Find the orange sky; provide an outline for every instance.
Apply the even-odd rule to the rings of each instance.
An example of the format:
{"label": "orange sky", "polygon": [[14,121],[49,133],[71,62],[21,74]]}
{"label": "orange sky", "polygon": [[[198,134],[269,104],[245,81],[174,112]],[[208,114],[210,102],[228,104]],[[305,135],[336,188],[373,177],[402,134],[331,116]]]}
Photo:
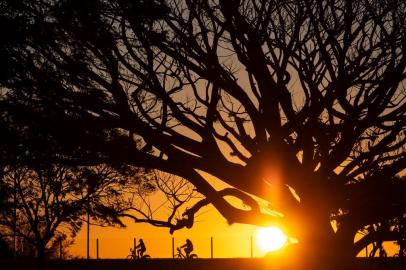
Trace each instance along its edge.
{"label": "orange sky", "polygon": [[[96,258],[96,239],[99,238],[99,254],[100,258],[124,258],[129,254],[129,250],[133,245],[133,239],[143,238],[147,248],[147,253],[154,258],[167,258],[172,257],[172,236],[175,240],[175,248],[183,244],[186,238],[191,239],[194,245],[194,252],[201,258],[210,258],[210,238],[213,237],[214,249],[214,258],[251,257],[251,237],[253,237],[253,253],[254,257],[262,257],[265,255],[256,242],[256,234],[259,227],[251,225],[238,224],[228,225],[225,219],[211,206],[202,209],[202,214],[199,215],[193,228],[179,230],[170,236],[168,228],[160,228],[147,224],[137,224],[130,220],[126,220],[127,228],[115,228],[91,226],[91,231],[90,254],[91,258]],[[85,225],[78,235],[75,242],[69,249],[70,254],[76,257],[86,258],[86,227]],[[390,257],[397,251],[396,245],[391,242],[383,243]],[[359,256],[365,256],[365,250],[360,252]],[[371,250],[372,246],[368,248]]]}
{"label": "orange sky", "polygon": [[[179,230],[170,236],[168,228],[160,228],[147,224],[137,224],[130,220],[126,220],[127,228],[104,228],[95,226],[91,226],[91,231],[90,254],[91,258],[96,258],[96,239],[99,238],[99,254],[100,258],[124,258],[129,254],[129,250],[133,245],[133,239],[143,238],[147,248],[147,253],[154,258],[168,258],[172,257],[172,237],[175,237],[175,248],[183,244],[186,238],[191,239],[194,245],[194,252],[201,258],[210,258],[210,238],[213,237],[214,251],[214,258],[251,257],[251,237],[253,237],[253,253],[254,257],[262,257],[266,254],[261,250],[256,242],[256,234],[259,227],[250,225],[238,224],[228,225],[226,221],[212,206],[202,209],[203,214],[199,215],[193,228]],[[76,238],[75,244],[70,247],[69,251],[72,256],[86,258],[86,227],[85,225]],[[383,243],[390,257],[397,251],[396,246],[391,242]],[[365,256],[365,250],[360,252],[359,256]]]}
{"label": "orange sky", "polygon": [[[194,251],[199,257],[210,258],[210,240],[213,236],[214,256],[216,258],[251,257],[251,237],[253,244],[253,257],[262,257],[266,254],[261,250],[256,242],[256,233],[259,227],[251,225],[241,224],[237,224],[229,225],[226,221],[213,206],[210,205],[203,208],[196,214],[194,226],[190,229],[185,228],[177,231],[171,236],[168,228],[161,228],[143,223],[135,223],[129,219],[125,220],[126,228],[115,228],[91,226],[91,230],[90,257],[96,258],[96,239],[99,238],[99,254],[100,258],[124,258],[130,253],[129,249],[133,247],[133,239],[143,238],[146,245],[148,254],[155,258],[165,258],[172,257],[172,237],[175,237],[175,248],[184,244],[187,237],[194,243]],[[70,252],[73,256],[86,257],[87,253],[86,244],[86,226],[84,226],[76,238],[75,244],[70,248]],[[214,177],[201,172],[204,176],[212,185],[217,190],[227,187],[229,185]],[[151,200],[160,205],[163,198],[158,193],[152,196]],[[242,203],[237,200],[236,204]]]}
{"label": "orange sky", "polygon": [[[96,258],[96,239],[99,238],[99,254],[100,258],[124,258],[130,253],[129,249],[133,247],[133,239],[143,238],[147,248],[147,253],[154,258],[168,258],[172,257],[172,237],[175,237],[175,248],[185,243],[186,238],[191,239],[194,245],[194,252],[201,258],[210,258],[210,238],[213,237],[214,249],[214,258],[251,257],[251,236],[253,239],[253,253],[254,257],[263,257],[265,254],[256,242],[256,234],[259,227],[251,225],[239,224],[229,225],[223,217],[211,206],[206,206],[197,213],[194,226],[190,229],[184,229],[177,231],[171,236],[168,228],[160,228],[147,224],[134,223],[131,219],[125,219],[126,228],[118,228],[91,226],[90,245],[90,254],[91,258]],[[74,243],[69,250],[70,254],[76,257],[80,257],[85,258],[87,253],[86,246],[86,226],[83,226]],[[227,186],[225,183],[211,176],[204,175],[216,189],[221,189]],[[390,257],[398,250],[393,243],[389,242],[384,244]],[[365,250],[360,252],[359,256],[365,256]],[[159,195],[154,195],[153,200],[158,200]],[[360,239],[356,236],[356,240]],[[371,250],[372,246],[368,248]]]}
{"label": "orange sky", "polygon": [[[228,225],[224,218],[212,207],[208,207],[202,210],[203,214],[199,215],[193,228],[189,229],[183,229],[170,236],[168,228],[159,228],[146,224],[136,224],[130,220],[127,221],[128,226],[122,229],[110,228],[103,228],[95,226],[91,226],[91,257],[96,258],[96,238],[99,238],[99,256],[102,258],[124,258],[129,254],[129,250],[132,246],[134,237],[138,239],[142,237],[147,247],[147,253],[156,258],[172,257],[172,237],[175,237],[175,247],[184,244],[186,238],[190,238],[194,245],[194,253],[197,253],[199,257],[210,257],[210,237],[213,237],[214,249],[214,257],[251,257],[250,239],[252,235],[254,240],[253,251],[255,257],[264,255],[255,242],[255,234],[257,230],[257,226],[238,224]],[[70,249],[70,253],[75,256],[86,257],[86,228],[85,226],[78,235],[74,244]]]}

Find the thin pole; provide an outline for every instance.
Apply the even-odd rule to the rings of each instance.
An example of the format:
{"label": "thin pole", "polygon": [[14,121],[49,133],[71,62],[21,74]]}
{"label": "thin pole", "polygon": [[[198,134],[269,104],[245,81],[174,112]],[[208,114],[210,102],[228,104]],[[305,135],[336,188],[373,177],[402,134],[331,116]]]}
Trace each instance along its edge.
{"label": "thin pole", "polygon": [[136,244],[136,238],[133,238],[133,248],[135,252]]}
{"label": "thin pole", "polygon": [[175,240],[173,236],[172,238],[172,258],[175,258],[175,250],[174,252],[175,248]]}
{"label": "thin pole", "polygon": [[96,242],[96,258],[99,259],[99,240],[97,237]]}
{"label": "thin pole", "polygon": [[90,218],[89,209],[87,212],[87,259],[90,259]]}
{"label": "thin pole", "polygon": [[251,258],[253,258],[253,238],[251,235],[250,240],[250,244],[251,254]]}
{"label": "thin pole", "polygon": [[211,259],[213,259],[213,237],[211,237]]}

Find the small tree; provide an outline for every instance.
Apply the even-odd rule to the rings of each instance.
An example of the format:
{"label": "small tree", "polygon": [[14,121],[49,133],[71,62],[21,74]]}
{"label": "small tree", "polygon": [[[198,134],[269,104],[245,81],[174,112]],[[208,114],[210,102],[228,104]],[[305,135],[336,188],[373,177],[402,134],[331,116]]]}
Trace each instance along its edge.
{"label": "small tree", "polygon": [[397,252],[398,257],[405,258],[406,256],[406,216],[405,214],[395,219],[395,231],[397,231],[399,233],[399,237],[397,237],[396,243],[399,247],[399,249],[398,254]]}
{"label": "small tree", "polygon": [[[57,165],[50,165],[33,168],[23,167],[14,168],[8,166],[1,180],[7,196],[5,200],[6,206],[2,207],[0,222],[1,233],[2,237],[12,237],[15,231],[17,237],[29,245],[26,250],[35,250],[41,262],[48,256],[52,256],[61,239],[74,238],[82,226],[84,216],[88,211],[96,224],[124,226],[116,215],[121,209],[130,207],[127,197],[131,195],[135,188],[144,185],[143,177],[147,178],[147,174],[143,170],[127,167],[114,168],[106,165],[102,165],[91,167],[72,167]],[[143,189],[143,193],[153,191],[153,187],[149,186]]]}
{"label": "small tree", "polygon": [[[13,257],[13,252],[11,243],[5,239],[3,234],[1,232],[0,235],[0,259],[9,259]],[[7,207],[7,197],[6,191],[2,182],[1,180],[0,182],[0,213],[4,212]]]}

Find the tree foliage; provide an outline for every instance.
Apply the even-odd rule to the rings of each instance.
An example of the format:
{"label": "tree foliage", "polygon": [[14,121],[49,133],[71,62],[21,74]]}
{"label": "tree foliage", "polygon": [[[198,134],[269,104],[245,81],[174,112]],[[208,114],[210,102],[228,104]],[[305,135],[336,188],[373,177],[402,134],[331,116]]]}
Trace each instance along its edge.
{"label": "tree foliage", "polygon": [[[280,224],[312,253],[319,254],[325,250],[355,256],[362,248],[378,239],[373,230],[354,244],[355,234],[367,226],[383,223],[405,212],[405,183],[394,178],[405,170],[405,118],[406,34],[404,1],[350,0],[321,1],[307,0],[280,1],[232,0],[203,1],[199,0],[135,1],[117,0],[113,1],[41,0],[3,3],[2,20],[17,30],[2,48],[2,56],[10,72],[4,74],[1,82],[4,94],[1,106],[21,126],[37,126],[60,144],[75,147],[90,157],[70,155],[76,162],[101,162],[112,160],[142,167],[158,169],[187,179],[231,223]],[[225,200],[227,196],[237,197],[249,206],[249,210],[236,207]],[[217,177],[231,187],[218,191],[211,185],[210,177]],[[267,215],[256,197],[267,200],[271,209],[285,215]],[[181,221],[187,225],[201,205],[197,204]],[[393,234],[388,231],[381,235],[386,240],[393,239]],[[330,225],[331,220],[336,223],[336,230]]]}
{"label": "tree foliage", "polygon": [[70,167],[63,165],[44,165],[33,168],[27,167],[6,167],[1,179],[2,203],[0,210],[0,221],[1,237],[13,241],[14,237],[25,243],[24,251],[21,255],[37,256],[42,259],[58,249],[61,240],[66,244],[74,238],[81,228],[87,213],[92,219],[92,223],[107,226],[124,226],[117,214],[123,209],[132,205],[127,197],[142,193],[150,193],[155,189],[148,182],[146,173],[141,170],[128,167],[114,168],[104,165],[100,165],[92,167]]}

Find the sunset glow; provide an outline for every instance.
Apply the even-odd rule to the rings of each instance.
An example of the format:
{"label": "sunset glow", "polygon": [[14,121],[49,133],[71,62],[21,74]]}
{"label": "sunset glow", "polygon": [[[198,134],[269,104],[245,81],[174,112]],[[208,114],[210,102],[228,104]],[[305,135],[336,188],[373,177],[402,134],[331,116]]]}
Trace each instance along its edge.
{"label": "sunset glow", "polygon": [[263,252],[268,252],[275,251],[282,248],[286,243],[287,241],[287,237],[282,231],[282,230],[277,227],[270,227],[266,228],[262,228],[258,230],[256,237],[256,241],[258,245]]}

